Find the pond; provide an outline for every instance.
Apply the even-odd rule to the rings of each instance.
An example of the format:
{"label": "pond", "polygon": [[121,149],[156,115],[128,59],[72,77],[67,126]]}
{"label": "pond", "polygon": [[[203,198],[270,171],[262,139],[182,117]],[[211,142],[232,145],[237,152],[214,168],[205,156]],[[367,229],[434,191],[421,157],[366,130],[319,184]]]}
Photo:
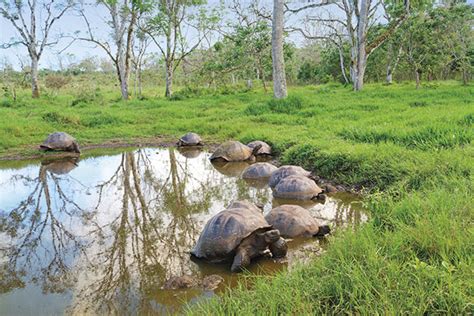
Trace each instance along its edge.
{"label": "pond", "polygon": [[[273,199],[271,189],[261,183],[248,183],[239,177],[247,163],[235,163],[214,165],[209,162],[210,153],[197,151],[180,151],[174,148],[142,148],[85,157],[79,161],[71,160],[15,162],[0,162],[0,315],[105,314],[159,314],[178,311],[184,304],[198,302],[235,285],[245,274],[230,274],[228,264],[210,264],[190,259],[189,253],[207,220],[235,200],[245,199],[263,205],[264,213],[286,202]],[[355,227],[366,219],[358,196],[346,193],[335,193],[324,202],[307,202],[302,205],[323,223],[329,223],[333,227]],[[277,261],[268,257],[257,260],[248,268],[252,273],[269,274],[289,268],[294,264],[320,254],[327,245],[316,239],[290,240],[287,258]],[[216,290],[189,289],[183,290],[164,290],[164,282],[174,276],[191,275],[201,278],[214,273],[225,279]]]}

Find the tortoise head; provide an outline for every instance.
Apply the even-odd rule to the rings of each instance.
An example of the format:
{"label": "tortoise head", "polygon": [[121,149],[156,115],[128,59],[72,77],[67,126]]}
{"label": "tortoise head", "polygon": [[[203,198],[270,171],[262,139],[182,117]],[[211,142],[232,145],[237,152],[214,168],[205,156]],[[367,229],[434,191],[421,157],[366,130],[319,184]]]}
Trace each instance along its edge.
{"label": "tortoise head", "polygon": [[314,236],[319,237],[323,237],[328,234],[329,234],[331,230],[329,226],[327,225],[322,225],[324,226],[320,226],[316,235]]}
{"label": "tortoise head", "polygon": [[267,244],[271,244],[279,240],[280,238],[280,234],[279,230],[275,229],[273,229],[261,234]]}
{"label": "tortoise head", "polygon": [[272,254],[273,257],[278,258],[284,257],[287,254],[288,250],[288,246],[286,242],[283,238],[280,237],[278,240],[271,244],[270,243],[269,249]]}
{"label": "tortoise head", "polygon": [[75,152],[80,154],[81,153],[78,143],[74,141],[72,145],[72,150]]}
{"label": "tortoise head", "polygon": [[255,156],[256,156],[258,152],[262,147],[262,145],[260,144],[256,145],[252,150],[252,155]]}

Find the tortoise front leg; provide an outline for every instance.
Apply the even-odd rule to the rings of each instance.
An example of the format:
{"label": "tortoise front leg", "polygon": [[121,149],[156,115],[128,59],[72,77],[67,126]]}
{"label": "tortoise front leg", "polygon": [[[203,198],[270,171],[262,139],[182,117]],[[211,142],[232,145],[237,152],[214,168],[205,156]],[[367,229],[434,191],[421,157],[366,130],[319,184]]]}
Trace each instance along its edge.
{"label": "tortoise front leg", "polygon": [[247,251],[244,250],[239,248],[235,256],[231,267],[231,271],[234,272],[238,272],[242,271],[243,268],[247,267],[250,263],[251,260],[249,255],[248,255]]}

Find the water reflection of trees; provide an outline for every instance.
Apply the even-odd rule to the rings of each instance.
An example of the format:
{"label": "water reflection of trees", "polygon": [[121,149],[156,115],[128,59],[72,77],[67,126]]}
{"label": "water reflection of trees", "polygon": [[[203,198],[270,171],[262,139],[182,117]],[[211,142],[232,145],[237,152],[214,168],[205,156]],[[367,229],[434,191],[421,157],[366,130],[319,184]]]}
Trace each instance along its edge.
{"label": "water reflection of trees", "polygon": [[169,276],[190,273],[193,266],[189,264],[189,250],[200,232],[201,224],[195,217],[210,208],[212,199],[222,194],[221,188],[210,172],[205,176],[195,176],[187,159],[183,161],[176,158],[175,149],[168,149],[168,165],[165,169],[163,160],[156,166],[149,158],[146,151],[140,150],[135,153],[124,153],[117,168],[110,178],[97,186],[98,200],[95,211],[99,215],[104,208],[104,203],[111,203],[105,197],[110,195],[111,189],[120,192],[119,207],[105,224],[100,222],[99,218],[94,218],[89,222],[94,228],[91,233],[94,238],[97,250],[87,270],[99,278],[87,278],[90,283],[81,289],[72,311],[79,312],[94,310],[107,313],[135,309],[146,311],[154,310],[149,294],[154,292]]}
{"label": "water reflection of trees", "polygon": [[75,235],[65,223],[80,220],[85,213],[83,209],[77,204],[64,188],[77,180],[66,174],[76,166],[77,162],[70,160],[60,160],[41,164],[37,177],[18,174],[9,179],[11,183],[21,182],[25,187],[31,188],[26,197],[14,208],[0,216],[0,233],[12,241],[1,248],[6,260],[1,265],[0,291],[5,294],[16,288],[23,288],[26,282],[32,282],[41,286],[44,293],[63,293],[74,281],[70,269],[73,258],[80,254],[86,255],[85,250],[86,244],[82,238]]}

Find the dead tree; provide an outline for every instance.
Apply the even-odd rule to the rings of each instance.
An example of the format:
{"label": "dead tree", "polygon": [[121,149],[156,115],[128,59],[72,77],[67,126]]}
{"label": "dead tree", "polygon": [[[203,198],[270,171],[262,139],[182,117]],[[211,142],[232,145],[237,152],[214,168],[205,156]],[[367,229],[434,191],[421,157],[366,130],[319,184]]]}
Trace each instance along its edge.
{"label": "dead tree", "polygon": [[39,62],[45,48],[56,45],[59,41],[59,37],[53,40],[50,39],[52,27],[64,16],[67,11],[73,7],[74,1],[69,0],[65,1],[59,1],[51,0],[39,2],[35,0],[22,1],[10,0],[0,0],[0,15],[9,21],[16,31],[19,36],[10,42],[2,45],[3,49],[18,45],[22,45],[26,47],[31,61],[31,79],[32,97],[37,99],[40,95],[38,79],[38,72]]}

